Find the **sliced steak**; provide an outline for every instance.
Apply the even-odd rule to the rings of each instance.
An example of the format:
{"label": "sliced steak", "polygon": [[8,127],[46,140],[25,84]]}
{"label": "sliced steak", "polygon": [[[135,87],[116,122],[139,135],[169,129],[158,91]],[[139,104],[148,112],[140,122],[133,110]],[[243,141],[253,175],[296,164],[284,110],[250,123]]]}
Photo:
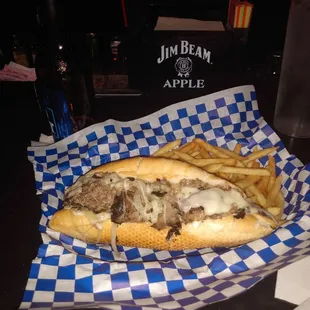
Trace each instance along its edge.
{"label": "sliced steak", "polygon": [[123,205],[123,198],[121,194],[120,196],[116,196],[114,201],[111,207],[111,221],[115,223],[120,224],[124,222],[124,217],[125,217]]}
{"label": "sliced steak", "polygon": [[166,211],[166,216],[167,226],[173,226],[178,224],[179,222],[180,224],[180,211],[177,204],[171,205],[172,204],[167,204]]}
{"label": "sliced steak", "polygon": [[205,219],[206,217],[203,207],[199,207],[197,208],[193,208],[188,212],[183,215],[183,220],[186,224],[195,221],[201,221]]}
{"label": "sliced steak", "polygon": [[[166,207],[166,217],[162,212],[159,216],[157,222],[152,226],[155,228],[159,230],[163,229],[168,226],[168,227],[172,227],[176,225],[179,225],[181,221],[180,216],[180,210],[179,210],[177,205],[173,205],[167,204]],[[166,218],[166,223],[165,221]]]}
{"label": "sliced steak", "polygon": [[180,182],[180,186],[184,187],[182,186],[192,187],[200,189],[204,189],[205,183],[202,181],[198,179],[182,179]]}
{"label": "sliced steak", "polygon": [[[125,222],[140,222],[150,218],[150,213],[154,210],[149,207],[147,217],[136,209],[134,202],[135,193],[140,192],[145,187],[145,193],[150,201],[153,199],[160,199],[165,206],[165,212],[159,214],[157,222],[152,226],[160,230],[167,227],[171,228],[167,237],[168,239],[177,234],[182,222],[187,224],[196,221],[202,221],[206,219],[219,219],[227,215],[232,215],[237,219],[245,217],[245,210],[237,210],[237,206],[232,205],[231,210],[226,213],[216,214],[206,217],[203,206],[190,209],[187,213],[183,213],[179,208],[180,200],[184,194],[181,187],[187,187],[196,188],[200,190],[207,189],[213,186],[198,179],[182,179],[179,184],[169,183],[166,179],[158,180],[152,183],[145,182],[147,186],[143,186],[133,178],[128,177],[122,187],[122,179],[117,173],[109,173],[97,172],[92,175],[78,180],[66,194],[63,204],[78,210],[82,210],[85,208],[95,213],[106,212],[111,212],[111,219],[114,223],[121,224]],[[218,187],[226,191],[231,189],[229,184]],[[144,207],[144,199],[141,202]],[[156,220],[152,218],[152,223]]]}
{"label": "sliced steak", "polygon": [[234,218],[239,219],[243,219],[245,217],[246,213],[245,209],[239,209],[239,211],[238,209],[234,215]]}
{"label": "sliced steak", "polygon": [[109,211],[112,204],[115,198],[116,190],[111,188],[110,185],[102,184],[101,179],[96,179],[96,181],[86,183],[81,185],[81,190],[77,193],[64,201],[66,205],[70,204],[71,205],[78,204],[89,209],[90,210],[96,213],[99,213],[105,211]]}
{"label": "sliced steak", "polygon": [[181,223],[178,223],[172,227],[168,232],[167,237],[166,235],[166,240],[169,241],[175,236],[177,236],[181,234],[180,231],[182,227]]}
{"label": "sliced steak", "polygon": [[119,224],[126,222],[137,222],[141,221],[140,217],[138,212],[134,206],[133,201],[134,192],[128,190],[127,195],[123,192],[118,196],[116,196],[111,208],[111,218],[112,222]]}
{"label": "sliced steak", "polygon": [[213,215],[206,217],[212,219],[214,220],[219,219],[220,219],[225,216],[229,214],[230,213],[222,213],[220,214],[213,214]]}
{"label": "sliced steak", "polygon": [[125,206],[126,212],[125,217],[125,221],[130,222],[137,222],[141,221],[141,219],[139,213],[135,207],[134,204],[134,196],[135,192],[133,189],[129,191],[127,191],[127,196],[125,196]]}

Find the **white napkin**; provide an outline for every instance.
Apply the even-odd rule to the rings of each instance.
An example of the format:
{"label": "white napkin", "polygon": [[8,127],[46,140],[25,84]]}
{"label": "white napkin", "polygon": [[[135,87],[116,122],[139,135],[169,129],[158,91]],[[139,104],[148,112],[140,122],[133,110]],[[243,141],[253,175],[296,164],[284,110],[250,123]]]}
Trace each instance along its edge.
{"label": "white napkin", "polygon": [[193,19],[185,18],[179,18],[171,17],[159,16],[155,29],[154,28],[155,31],[160,30],[178,31],[182,30],[189,31],[189,30],[194,31],[225,31],[225,29],[222,22],[220,21],[205,21]]}
{"label": "white napkin", "polygon": [[310,308],[310,298],[307,299],[307,300],[303,302],[303,303],[293,310],[309,310]]}
{"label": "white napkin", "polygon": [[5,64],[4,68],[0,71],[0,81],[32,81],[32,82],[36,80],[36,75],[35,68],[28,68],[26,67],[11,61],[9,64]]}
{"label": "white napkin", "polygon": [[283,268],[278,271],[275,293],[275,297],[300,306],[296,308],[299,310],[310,309],[310,256],[307,257],[289,265]]}
{"label": "white napkin", "polygon": [[41,133],[39,140],[40,141],[31,141],[31,146],[45,146],[51,144],[52,144],[56,141],[54,141],[54,137],[52,136],[48,136],[44,134]]}

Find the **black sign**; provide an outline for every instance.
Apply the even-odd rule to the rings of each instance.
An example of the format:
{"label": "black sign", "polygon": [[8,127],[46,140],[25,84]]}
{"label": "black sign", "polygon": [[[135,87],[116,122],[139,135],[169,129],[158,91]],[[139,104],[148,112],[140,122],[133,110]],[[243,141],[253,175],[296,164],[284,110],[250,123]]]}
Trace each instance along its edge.
{"label": "black sign", "polygon": [[232,41],[230,33],[225,31],[199,31],[195,32],[163,31],[155,31],[147,37],[144,37],[141,46],[138,47],[138,51],[135,55],[135,65],[131,67],[136,73],[140,71],[140,79],[138,87],[149,89],[182,89],[186,90],[191,89],[203,89],[207,87],[208,81],[212,80],[213,76],[225,60],[229,54]]}

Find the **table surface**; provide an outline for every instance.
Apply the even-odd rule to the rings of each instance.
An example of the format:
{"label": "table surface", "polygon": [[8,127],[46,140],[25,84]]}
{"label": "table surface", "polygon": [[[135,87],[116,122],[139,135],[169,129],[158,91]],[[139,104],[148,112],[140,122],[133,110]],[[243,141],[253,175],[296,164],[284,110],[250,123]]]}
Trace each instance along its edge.
{"label": "table surface", "polygon": [[[2,142],[6,150],[2,150],[2,174],[5,178],[2,194],[2,207],[1,244],[5,246],[1,256],[1,309],[17,309],[21,301],[28,276],[32,259],[36,256],[41,240],[39,232],[40,206],[40,197],[36,195],[32,164],[27,159],[26,149],[31,140],[37,140],[41,130],[40,123],[40,113],[30,84],[15,83],[0,83],[1,106],[3,115],[10,120],[10,127],[1,122]],[[213,85],[209,85],[208,90],[203,90],[199,93],[174,92],[161,94],[149,92],[148,95],[133,98],[107,97],[100,100],[96,103],[96,114],[98,122],[111,118],[122,120],[129,120],[148,114],[172,103],[231,87],[247,84],[253,84],[256,89],[259,107],[262,114],[268,123],[272,125],[273,114],[276,97],[278,80],[276,76],[269,79],[260,77],[243,75],[238,79],[233,72],[228,72],[225,79],[222,79],[220,83],[215,80]],[[254,286],[246,292],[225,301],[204,307],[209,310],[231,309],[235,310],[248,309],[272,309],[291,310],[296,306],[274,298],[276,272]],[[293,139],[281,136],[288,150],[305,163],[310,162],[310,139]]]}

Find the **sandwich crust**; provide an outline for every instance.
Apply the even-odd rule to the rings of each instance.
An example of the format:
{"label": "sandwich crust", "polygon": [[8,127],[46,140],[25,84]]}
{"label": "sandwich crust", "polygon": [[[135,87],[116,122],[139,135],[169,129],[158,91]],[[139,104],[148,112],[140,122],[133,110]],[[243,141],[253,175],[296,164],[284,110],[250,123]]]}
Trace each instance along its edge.
{"label": "sandwich crust", "polygon": [[[147,248],[162,250],[177,250],[192,249],[208,247],[228,247],[240,245],[265,236],[271,233],[273,229],[271,228],[274,223],[269,219],[261,215],[256,214],[252,215],[247,215],[242,219],[236,219],[232,215],[219,219],[208,219],[202,222],[198,222],[182,225],[181,234],[167,241],[166,238],[169,229],[167,228],[160,230],[152,227],[150,223],[123,223],[117,227],[117,244],[125,246]],[[111,243],[112,222],[108,220],[102,223],[102,229],[98,229],[92,225],[86,216],[82,215],[75,215],[71,210],[63,209],[57,212],[50,223],[50,228],[89,243]]]}

